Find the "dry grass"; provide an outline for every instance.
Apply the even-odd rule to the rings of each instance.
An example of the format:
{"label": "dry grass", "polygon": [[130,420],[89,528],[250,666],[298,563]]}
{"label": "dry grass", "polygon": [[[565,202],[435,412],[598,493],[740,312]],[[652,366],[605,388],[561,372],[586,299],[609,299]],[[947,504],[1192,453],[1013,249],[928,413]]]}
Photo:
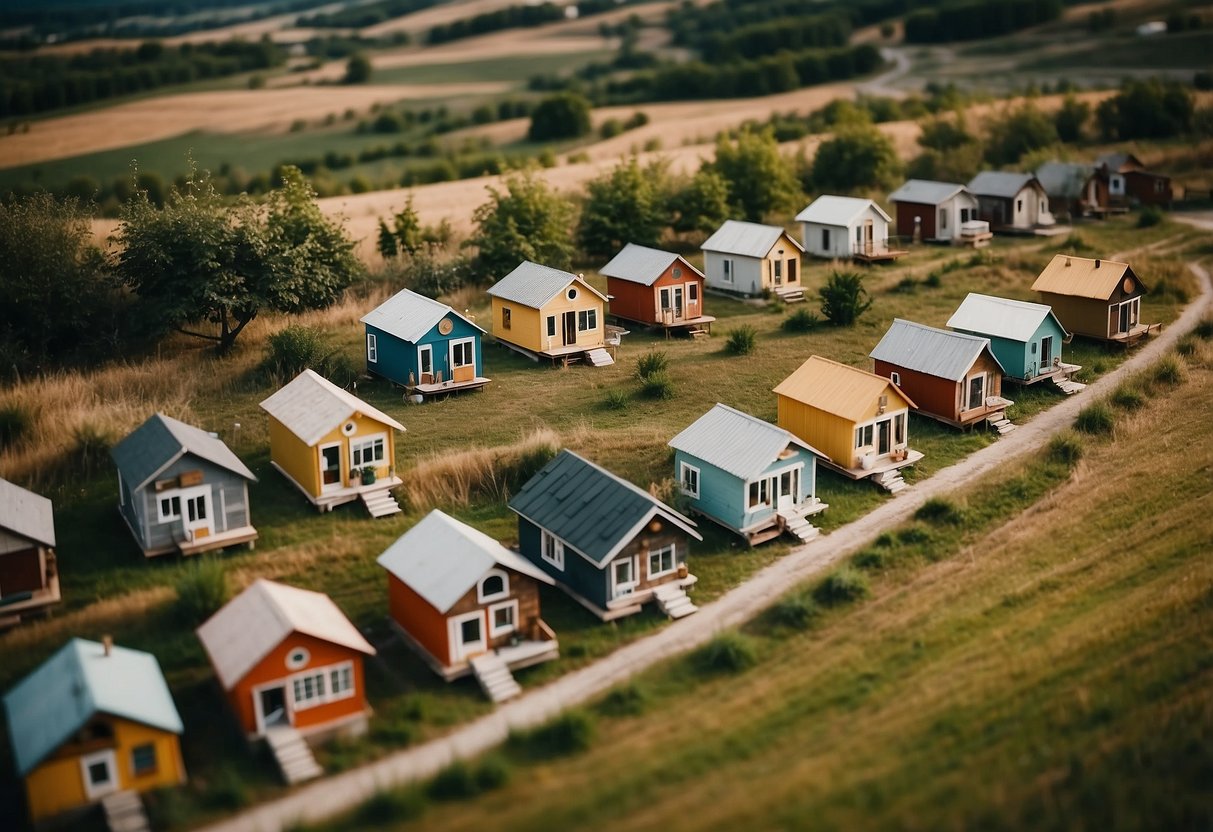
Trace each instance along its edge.
{"label": "dry grass", "polygon": [[43,651],[48,644],[58,645],[73,637],[97,639],[104,634],[113,632],[175,600],[177,593],[169,586],[157,586],[103,599],[66,614],[59,614],[52,618],[32,620],[3,634],[4,650],[16,655],[33,650]]}

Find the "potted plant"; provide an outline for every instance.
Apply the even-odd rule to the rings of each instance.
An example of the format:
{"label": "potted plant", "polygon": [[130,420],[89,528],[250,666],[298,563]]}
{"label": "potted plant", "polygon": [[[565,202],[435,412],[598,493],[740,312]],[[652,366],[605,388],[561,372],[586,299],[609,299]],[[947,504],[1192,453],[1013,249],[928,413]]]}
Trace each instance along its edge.
{"label": "potted plant", "polygon": [[374,467],[366,467],[361,469],[360,475],[362,485],[368,485],[373,484],[376,480],[376,473]]}

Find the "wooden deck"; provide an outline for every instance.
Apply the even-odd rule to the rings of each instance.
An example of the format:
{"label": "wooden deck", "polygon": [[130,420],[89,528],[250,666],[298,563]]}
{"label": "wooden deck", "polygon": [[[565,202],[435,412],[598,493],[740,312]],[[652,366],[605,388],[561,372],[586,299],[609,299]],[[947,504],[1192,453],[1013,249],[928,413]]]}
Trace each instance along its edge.
{"label": "wooden deck", "polygon": [[882,249],[876,248],[877,249],[861,250],[854,251],[852,257],[857,261],[865,263],[871,263],[889,261],[894,261],[903,256],[909,253],[907,250],[890,249],[886,248]]}
{"label": "wooden deck", "polygon": [[447,380],[438,382],[416,384],[406,390],[410,393],[414,392],[425,396],[435,396],[467,390],[481,389],[492,380],[488,378],[477,376],[470,380],[462,381]]}
{"label": "wooden deck", "polygon": [[248,544],[249,548],[253,548],[255,542],[258,537],[258,532],[251,526],[243,527],[209,535],[192,541],[182,541],[177,544],[177,549],[184,555],[191,555],[215,549],[244,544]]}
{"label": "wooden deck", "polygon": [[28,617],[31,613],[45,613],[48,606],[61,602],[61,595],[59,579],[57,574],[50,577],[44,589],[28,592],[28,597],[24,597],[27,593],[16,593],[8,597],[0,608],[0,628],[16,625],[22,620],[23,614]]}
{"label": "wooden deck", "polygon": [[1003,377],[1005,381],[1023,386],[1028,386],[1040,382],[1067,379],[1082,369],[1082,365],[1062,363],[1045,372],[1038,374],[1030,378],[1021,378],[1008,374]]}
{"label": "wooden deck", "polygon": [[923,453],[908,448],[905,459],[894,460],[890,457],[879,458],[871,468],[865,469],[861,467],[853,468],[845,467],[824,458],[819,460],[821,464],[836,472],[854,480],[864,479],[888,472],[899,470],[914,464],[924,457]]}
{"label": "wooden deck", "polygon": [[[559,658],[559,644],[554,634],[549,639],[522,639],[516,644],[498,648],[495,652],[510,670],[516,670]],[[432,671],[446,681],[450,681],[472,675],[473,671],[470,661],[464,661],[448,666],[443,664],[426,649],[394,619],[389,617],[388,621],[393,631],[407,647],[417,654]],[[550,633],[550,628],[544,622],[539,622]]]}
{"label": "wooden deck", "polygon": [[318,496],[310,493],[275,462],[271,461],[271,465],[302,493],[308,501],[314,505],[322,512],[331,511],[334,507],[359,500],[363,493],[390,490],[403,484],[403,480],[396,476],[378,479],[373,483],[350,486],[325,492]]}
{"label": "wooden deck", "polygon": [[1162,323],[1144,324],[1139,323],[1132,328],[1128,333],[1119,333],[1108,338],[1106,340],[1111,343],[1127,347],[1135,344],[1139,341],[1145,338],[1152,332],[1161,332],[1162,328]]}

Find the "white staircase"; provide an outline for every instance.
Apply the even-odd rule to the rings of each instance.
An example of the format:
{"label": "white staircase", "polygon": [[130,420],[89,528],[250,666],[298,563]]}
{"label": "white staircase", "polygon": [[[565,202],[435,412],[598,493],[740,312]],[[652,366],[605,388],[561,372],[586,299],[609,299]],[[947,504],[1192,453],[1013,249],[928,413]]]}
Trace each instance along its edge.
{"label": "white staircase", "polygon": [[890,493],[895,494],[906,488],[906,484],[898,470],[889,470],[877,474],[872,478],[878,485]]}
{"label": "white staircase", "polygon": [[521,694],[521,688],[513,677],[507,665],[494,653],[486,653],[472,659],[470,663],[474,674],[482,689],[492,702],[499,703],[517,696]]}
{"label": "white staircase", "polygon": [[586,352],[585,356],[587,360],[591,365],[596,367],[609,366],[615,363],[614,358],[604,348],[597,348]]}
{"label": "white staircase", "polygon": [[821,532],[802,516],[793,512],[779,512],[778,515],[783,522],[785,530],[796,537],[801,541],[806,543],[818,536]]}
{"label": "white staircase", "polygon": [[360,494],[360,498],[371,515],[376,518],[399,514],[402,510],[396,500],[388,489],[374,491],[365,491]]}
{"label": "white staircase", "polygon": [[101,801],[106,823],[111,832],[152,832],[140,795],[134,790],[115,792],[106,796]]}
{"label": "white staircase", "polygon": [[1015,430],[1016,426],[1006,417],[1005,412],[998,412],[987,417],[987,422],[1000,436],[1005,435]]}
{"label": "white staircase", "polygon": [[1066,395],[1072,395],[1085,389],[1086,385],[1075,381],[1067,377],[1059,377],[1055,376],[1053,380],[1055,385]]}
{"label": "white staircase", "polygon": [[783,302],[787,303],[804,302],[804,290],[800,286],[788,287],[775,287],[774,292]]}
{"label": "white staircase", "polygon": [[276,761],[286,783],[292,785],[321,776],[323,771],[315,760],[310,748],[300,733],[290,726],[275,726],[267,730],[266,735],[267,744]]}
{"label": "white staircase", "polygon": [[653,596],[660,610],[671,619],[680,619],[697,611],[698,607],[690,600],[683,587],[673,583],[658,586],[653,592]]}

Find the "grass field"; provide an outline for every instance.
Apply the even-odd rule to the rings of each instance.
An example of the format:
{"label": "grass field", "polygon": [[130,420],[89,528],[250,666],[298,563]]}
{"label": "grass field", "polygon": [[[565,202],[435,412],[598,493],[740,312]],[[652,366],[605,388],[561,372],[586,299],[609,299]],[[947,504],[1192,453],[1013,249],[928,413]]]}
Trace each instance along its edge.
{"label": "grass field", "polygon": [[486,80],[523,82],[537,75],[566,74],[590,62],[607,60],[613,53],[607,50],[563,54],[514,55],[451,63],[431,63],[382,68],[375,71],[374,77],[375,83],[398,84],[438,84],[464,82],[477,82]]}

